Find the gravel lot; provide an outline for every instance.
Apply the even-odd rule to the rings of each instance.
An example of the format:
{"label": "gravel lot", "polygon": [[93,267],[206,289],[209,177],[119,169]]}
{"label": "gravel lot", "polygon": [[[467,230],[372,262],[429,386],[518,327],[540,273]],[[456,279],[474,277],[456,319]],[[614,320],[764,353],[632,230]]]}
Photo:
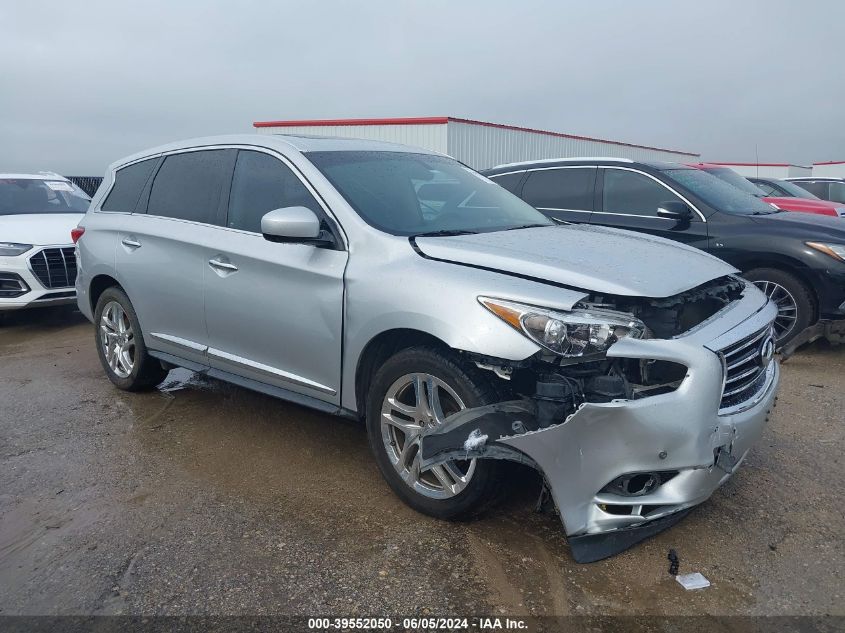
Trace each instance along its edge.
{"label": "gravel lot", "polygon": [[[177,369],[164,389],[146,394],[121,393],[107,381],[95,355],[92,326],[77,313],[41,311],[12,314],[0,327],[0,614],[241,614],[362,615],[734,614],[845,615],[845,535],[843,455],[845,444],[845,349],[818,343],[786,362],[780,398],[766,433],[737,476],[676,527],[612,559],[588,565],[573,563],[557,516],[533,512],[539,481],[531,472],[514,468],[508,501],[487,516],[472,523],[450,524],[419,515],[402,504],[384,483],[371,459],[363,427]],[[671,546],[679,552],[682,572],[701,571],[713,584],[707,589],[688,593],[668,575],[666,555]]]}

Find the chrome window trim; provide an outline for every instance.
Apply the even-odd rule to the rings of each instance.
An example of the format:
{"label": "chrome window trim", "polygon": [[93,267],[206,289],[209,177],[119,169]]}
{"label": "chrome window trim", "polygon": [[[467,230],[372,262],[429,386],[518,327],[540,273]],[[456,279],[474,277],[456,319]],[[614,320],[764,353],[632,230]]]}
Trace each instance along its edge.
{"label": "chrome window trim", "polygon": [[[600,165],[598,169],[610,169],[628,171],[643,175],[649,178],[660,185],[685,202],[698,216],[702,222],[707,223],[706,218],[696,206],[690,202],[687,198],[659,179],[652,175],[639,169],[627,167],[616,166]],[[657,216],[633,214],[616,213],[609,211],[595,211],[592,213],[598,213],[631,217],[639,217],[652,219],[656,218],[670,221],[674,221],[667,218],[660,218]],[[601,190],[603,196],[604,183]]]}
{"label": "chrome window trim", "polygon": [[589,214],[594,213],[593,211],[578,209],[561,208],[545,207],[536,207],[537,210],[546,211],[559,211],[581,213],[585,213]]}
{"label": "chrome window trim", "polygon": [[[276,150],[256,145],[234,144],[216,144],[181,148],[146,156],[125,164],[114,170],[115,174],[120,169],[145,160],[180,154],[203,151],[232,149],[262,152],[280,160],[298,178],[337,227],[343,244],[343,250],[348,251],[348,238],[342,225],[317,190],[294,163],[287,157]],[[101,202],[96,212],[113,214],[134,215],[181,222],[190,224],[234,231],[251,235],[263,235],[259,233],[213,224],[147,213],[109,212],[100,210]],[[105,200],[116,182],[113,177],[108,191],[102,199]],[[157,174],[153,174],[153,181]]]}

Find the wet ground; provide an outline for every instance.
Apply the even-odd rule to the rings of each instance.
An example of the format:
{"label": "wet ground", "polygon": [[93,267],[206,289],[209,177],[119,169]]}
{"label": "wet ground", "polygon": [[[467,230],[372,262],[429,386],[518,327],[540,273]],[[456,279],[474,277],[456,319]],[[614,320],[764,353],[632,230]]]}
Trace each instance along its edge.
{"label": "wet ground", "polygon": [[[572,561],[557,517],[533,512],[539,482],[530,472],[514,470],[509,500],[482,520],[454,525],[419,515],[402,504],[382,480],[370,456],[363,427],[176,369],[163,389],[142,395],[120,392],[107,381],[94,352],[92,327],[77,313],[46,311],[15,314],[0,326],[0,614],[146,614],[459,615],[501,613],[513,615],[582,614],[845,614],[845,515],[843,511],[845,427],[845,349],[816,344],[785,363],[781,398],[763,439],[734,478],[679,525],[619,556],[586,566]],[[701,571],[713,586],[687,592],[667,574],[667,549],[678,550],[681,572]]]}

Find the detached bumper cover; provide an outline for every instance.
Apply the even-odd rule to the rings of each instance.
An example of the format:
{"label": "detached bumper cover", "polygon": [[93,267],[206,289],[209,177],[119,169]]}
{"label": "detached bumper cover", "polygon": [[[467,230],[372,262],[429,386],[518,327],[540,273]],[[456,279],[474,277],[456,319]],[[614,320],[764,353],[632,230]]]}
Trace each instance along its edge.
{"label": "detached bumper cover", "polygon": [[[622,340],[609,349],[608,356],[676,361],[689,367],[686,377],[674,392],[633,400],[619,400],[608,403],[586,403],[561,423],[533,431],[534,404],[528,399],[465,410],[423,436],[420,449],[422,467],[454,459],[479,458],[507,459],[532,465],[545,476],[577,561],[586,562],[612,555],[678,520],[686,510],[706,500],[738,467],[761,434],[774,401],[779,380],[779,366],[773,362],[766,367],[764,385],[742,406],[719,412],[724,373],[718,351],[771,324],[777,312],[773,305],[749,296],[719,318],[673,340]],[[668,479],[646,494],[631,496],[608,492],[607,485],[618,478],[635,473],[672,473]],[[734,326],[726,332],[724,328],[733,321]]]}

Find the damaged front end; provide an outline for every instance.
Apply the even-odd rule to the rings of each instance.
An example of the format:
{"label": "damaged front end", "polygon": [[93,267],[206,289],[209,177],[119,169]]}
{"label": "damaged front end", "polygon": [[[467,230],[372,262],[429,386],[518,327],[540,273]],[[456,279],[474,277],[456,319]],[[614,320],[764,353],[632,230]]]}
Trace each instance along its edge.
{"label": "damaged front end", "polygon": [[[615,554],[679,520],[692,507],[708,498],[736,469],[761,433],[774,400],[780,372],[773,357],[772,323],[777,311],[761,292],[733,277],[726,277],[667,299],[590,297],[577,307],[583,311],[568,332],[576,332],[586,314],[618,315],[608,322],[612,333],[592,327],[582,341],[554,350],[557,334],[544,351],[520,363],[496,363],[495,359],[476,359],[477,364],[509,380],[511,400],[460,412],[423,435],[419,449],[422,468],[452,460],[474,458],[511,460],[535,467],[543,476],[559,512],[576,561],[589,562]],[[539,338],[555,327],[529,321]],[[604,336],[610,341],[601,353],[590,353],[600,348]]]}

